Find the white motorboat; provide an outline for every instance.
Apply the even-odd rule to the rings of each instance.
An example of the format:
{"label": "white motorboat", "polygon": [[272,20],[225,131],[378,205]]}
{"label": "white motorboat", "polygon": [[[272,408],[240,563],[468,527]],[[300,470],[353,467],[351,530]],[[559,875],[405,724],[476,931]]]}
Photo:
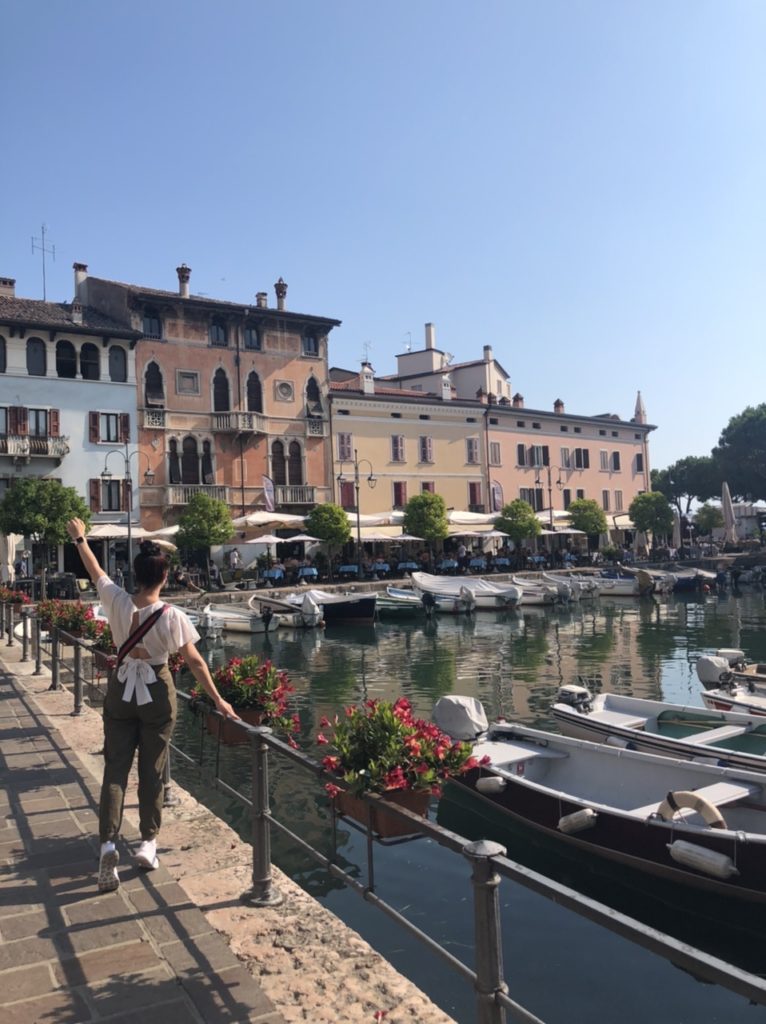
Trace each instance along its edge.
{"label": "white motorboat", "polygon": [[388,585],[384,593],[378,595],[377,606],[377,613],[380,618],[388,618],[413,617],[424,614],[425,608],[421,597],[412,590]]}
{"label": "white motorboat", "polygon": [[722,683],[734,682],[752,689],[766,691],[766,664],[746,661],[744,651],[732,648],[721,648],[716,651],[715,655],[704,655],[697,660],[695,668],[700,682],[706,687],[715,687]]}
{"label": "white motorboat", "polygon": [[766,720],[762,722],[760,716],[678,705],[608,693],[593,695],[586,686],[569,684],[560,688],[557,702],[552,706],[552,716],[564,735],[665,756],[715,763],[766,773]]}
{"label": "white motorboat", "polygon": [[560,576],[554,573],[542,572],[542,578],[543,582],[557,587],[559,595],[564,602],[579,602],[586,591],[577,581],[570,577]]}
{"label": "white motorboat", "polygon": [[200,616],[200,624],[203,629],[218,627],[225,632],[232,632],[256,634],[265,633],[276,629],[279,624],[279,618],[269,609],[264,609],[263,613],[257,613],[245,605],[208,604],[203,607]]}
{"label": "white motorboat", "polygon": [[701,696],[706,707],[717,710],[726,711],[733,711],[748,715],[766,716],[766,690],[752,685],[737,683],[734,679],[722,683],[716,688],[703,690]]}
{"label": "white motorboat", "polygon": [[761,773],[663,757],[562,736],[501,722],[489,726],[482,706],[475,698],[451,696],[439,699],[434,709],[434,722],[454,739],[472,741],[478,765],[453,782],[508,816],[586,856],[605,858],[699,890],[766,906],[766,781]]}
{"label": "white motorboat", "polygon": [[[301,594],[291,596],[297,600],[271,598],[257,593],[251,596],[247,605],[255,612],[261,614],[268,609],[277,614],[281,625],[296,628],[314,628],[324,624],[323,611],[322,606],[315,601],[310,592],[306,591]],[[298,597],[302,599],[297,603]]]}
{"label": "white motorboat", "polygon": [[600,596],[633,597],[641,597],[641,586],[637,577],[633,576],[626,577],[595,574],[590,577],[596,584]]}
{"label": "white motorboat", "polygon": [[549,606],[560,602],[559,590],[557,585],[514,575],[512,579],[515,585],[521,589],[522,593],[521,603],[524,607],[531,606]]}
{"label": "white motorboat", "polygon": [[[463,610],[470,611],[474,607],[478,609],[509,610],[518,606],[522,596],[520,587],[515,584],[495,584],[481,578],[435,576],[424,572],[413,572],[411,576],[413,588],[420,596],[429,595],[434,598],[449,598],[463,602],[465,606]],[[441,608],[437,606],[437,611],[448,610]]]}
{"label": "white motorboat", "polygon": [[[292,624],[301,625],[370,624],[374,623],[377,597],[376,592],[345,592],[341,591],[329,592],[313,588],[282,595],[276,601],[259,594],[251,596],[250,602],[268,603],[276,608],[279,603],[285,605],[294,612],[301,612],[301,619]],[[316,619],[316,608],[321,610],[320,619]],[[310,614],[311,618],[307,622],[303,617]],[[284,612],[279,608],[279,615]]]}

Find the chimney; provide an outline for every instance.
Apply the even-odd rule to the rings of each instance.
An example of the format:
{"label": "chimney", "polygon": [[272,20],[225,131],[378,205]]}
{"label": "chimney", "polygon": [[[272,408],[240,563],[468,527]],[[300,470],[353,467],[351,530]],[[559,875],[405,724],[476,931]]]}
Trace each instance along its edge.
{"label": "chimney", "polygon": [[484,359],[484,363],[490,363],[493,359],[493,351],[491,346],[486,345],[483,347]]}
{"label": "chimney", "polygon": [[285,311],[285,302],[288,286],[284,281],[282,277],[280,277],[274,286],[277,298],[277,309],[281,311]]}
{"label": "chimney", "polygon": [[476,398],[479,402],[483,404],[487,404],[488,398],[487,392],[481,387],[476,391]]}
{"label": "chimney", "polygon": [[72,320],[74,324],[82,325],[83,321],[83,306],[76,298],[72,304]]}
{"label": "chimney", "polygon": [[433,350],[436,346],[436,338],[435,325],[429,322],[425,324],[425,348]]}
{"label": "chimney", "polygon": [[450,401],[452,397],[452,387],[449,374],[443,374],[441,380],[441,397],[443,401]]}
{"label": "chimney", "polygon": [[554,413],[560,415],[565,413],[565,407],[563,401],[559,398],[555,400],[553,407]]}
{"label": "chimney", "polygon": [[524,408],[524,397],[520,393],[516,393],[512,398],[512,408]]}
{"label": "chimney", "polygon": [[15,279],[3,277],[0,277],[0,297],[15,298]]}
{"label": "chimney", "polygon": [[179,295],[184,298],[189,298],[189,282],[191,273],[191,269],[183,262],[176,270],[178,276],[179,286]]}
{"label": "chimney", "polygon": [[260,291],[256,293],[256,304],[257,308],[262,309],[268,308],[268,299],[267,292]]}
{"label": "chimney", "polygon": [[84,302],[86,298],[86,284],[88,273],[88,268],[87,264],[75,262],[73,265],[74,275],[74,297],[76,301]]}
{"label": "chimney", "polygon": [[373,368],[369,362],[363,362],[361,370],[361,381],[363,394],[371,395],[375,394],[374,373]]}

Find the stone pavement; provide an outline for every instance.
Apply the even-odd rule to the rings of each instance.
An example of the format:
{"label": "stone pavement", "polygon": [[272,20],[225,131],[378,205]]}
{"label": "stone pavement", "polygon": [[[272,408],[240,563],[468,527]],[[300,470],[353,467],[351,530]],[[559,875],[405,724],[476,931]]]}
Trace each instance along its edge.
{"label": "stone pavement", "polygon": [[21,662],[21,646],[9,648],[0,640],[0,1023],[5,1024],[64,1024],[109,1021],[137,1024],[258,1021],[269,1024],[429,1024],[455,1023],[357,934],[274,866],[274,882],[285,903],[273,908],[250,909],[239,898],[251,884],[252,850],[230,827],[176,784],[176,806],[165,810],[159,845],[162,867],[148,875],[130,866],[130,847],[136,840],[136,772],[129,781],[121,845],[120,891],[97,894],[97,799],[103,760],[99,753],[103,740],[101,714],[87,705],[75,718],[70,690],[49,691],[50,673],[34,676],[34,662]]}

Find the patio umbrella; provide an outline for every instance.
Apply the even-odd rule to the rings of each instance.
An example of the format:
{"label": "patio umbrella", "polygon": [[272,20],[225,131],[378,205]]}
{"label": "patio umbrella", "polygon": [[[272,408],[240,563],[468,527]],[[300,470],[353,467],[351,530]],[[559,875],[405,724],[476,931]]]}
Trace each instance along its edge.
{"label": "patio umbrella", "polygon": [[672,547],[677,550],[682,547],[681,529],[680,518],[678,512],[674,511],[673,519],[672,540]]}
{"label": "patio umbrella", "polygon": [[[285,542],[285,538],[279,537],[272,534],[265,534],[242,543],[249,545],[261,544],[270,545]],[[291,540],[296,538],[290,538]]]}
{"label": "patio umbrella", "polygon": [[298,527],[304,524],[305,517],[291,514],[283,513],[260,511],[256,511],[243,516],[233,519],[232,522],[235,528],[241,529],[247,527],[270,526],[268,525],[277,526],[281,525]]}
{"label": "patio umbrella", "polygon": [[738,542],[738,538],[735,514],[729,487],[727,481],[722,484],[722,510],[724,522],[724,538],[726,543],[735,544]]}
{"label": "patio umbrella", "polygon": [[284,539],[289,542],[319,542],[321,539],[305,534],[300,534]]}
{"label": "patio umbrella", "polygon": [[15,576],[14,565],[15,553],[18,542],[24,539],[21,535],[12,534],[4,535],[0,534],[0,582],[5,583],[13,582]]}

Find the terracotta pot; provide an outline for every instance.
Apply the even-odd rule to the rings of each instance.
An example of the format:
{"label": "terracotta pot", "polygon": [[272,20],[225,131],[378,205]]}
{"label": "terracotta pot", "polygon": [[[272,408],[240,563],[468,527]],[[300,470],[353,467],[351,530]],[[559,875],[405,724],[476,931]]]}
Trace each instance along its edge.
{"label": "terracotta pot", "polygon": [[[413,834],[413,827],[407,822],[345,791],[342,791],[335,796],[334,801],[337,812],[366,826],[368,819],[373,832],[381,838],[390,838]],[[430,801],[430,793],[426,791],[400,790],[386,793],[385,799],[425,818],[427,814]]]}
{"label": "terracotta pot", "polygon": [[[205,715],[207,732],[212,736],[219,739],[223,745],[230,746],[245,745],[250,743],[249,733],[230,720],[225,720],[213,714],[209,713]],[[260,725],[263,718],[263,713],[253,709],[235,709],[240,718],[251,725]]]}

